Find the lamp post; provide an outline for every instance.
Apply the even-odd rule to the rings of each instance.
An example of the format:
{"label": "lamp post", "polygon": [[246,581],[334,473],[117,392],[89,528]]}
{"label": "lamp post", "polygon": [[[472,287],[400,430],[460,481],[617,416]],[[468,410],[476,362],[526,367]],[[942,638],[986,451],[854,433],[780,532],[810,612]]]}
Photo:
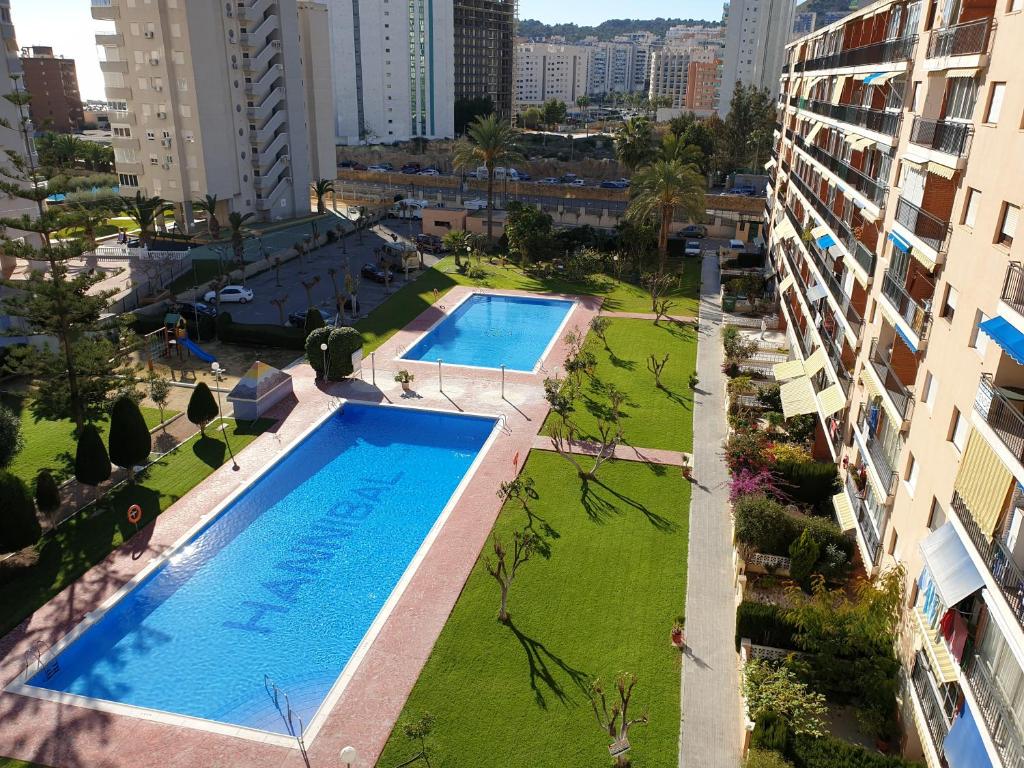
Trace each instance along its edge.
{"label": "lamp post", "polygon": [[217,385],[215,389],[217,397],[218,411],[218,417],[222,419],[223,416],[221,408],[220,389],[219,383],[223,380],[224,370],[217,361],[213,361],[211,365],[211,369]]}
{"label": "lamp post", "polygon": [[342,749],[339,756],[341,761],[347,768],[351,768],[355,765],[359,758],[359,754],[353,746],[349,745]]}
{"label": "lamp post", "polygon": [[210,365],[217,384],[216,388],[218,408],[218,412],[221,423],[217,428],[222,432],[225,444],[227,448],[232,461],[232,470],[237,472],[240,468],[236,460],[228,438],[228,425],[221,410],[220,386],[219,385],[223,380],[224,370],[216,360]]}
{"label": "lamp post", "polygon": [[323,368],[324,372],[323,377],[325,381],[328,381],[327,353],[328,347],[327,343],[321,343],[320,348],[323,354]]}

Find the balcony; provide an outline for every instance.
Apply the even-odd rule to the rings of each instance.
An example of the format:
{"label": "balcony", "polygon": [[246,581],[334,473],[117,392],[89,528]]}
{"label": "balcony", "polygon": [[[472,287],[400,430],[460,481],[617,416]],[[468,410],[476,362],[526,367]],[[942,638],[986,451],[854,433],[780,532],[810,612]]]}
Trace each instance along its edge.
{"label": "balcony", "polygon": [[936,689],[935,684],[929,671],[927,661],[922,652],[918,651],[916,655],[913,669],[911,675],[911,681],[921,707],[927,729],[936,752],[941,754],[943,744],[951,726],[950,718],[942,701]]}
{"label": "balcony", "polygon": [[886,183],[873,178],[851,165],[830,154],[822,148],[806,142],[802,137],[787,129],[787,137],[818,162],[853,189],[862,194],[877,206],[883,206],[888,187]]}
{"label": "balcony", "polygon": [[1004,766],[1018,768],[1024,765],[1024,739],[1018,727],[1013,711],[985,663],[979,656],[974,655],[965,668],[966,676],[978,705],[980,713],[996,747]]}
{"label": "balcony", "polygon": [[926,245],[937,253],[941,251],[946,241],[950,228],[950,222],[926,211],[918,205],[907,200],[901,196],[898,202],[895,219],[900,224]]}
{"label": "balcony", "polygon": [[915,117],[910,134],[910,142],[914,144],[958,157],[966,156],[968,145],[968,140],[973,132],[972,126],[968,124],[941,120],[933,120]]}
{"label": "balcony", "polygon": [[808,244],[808,250],[827,289],[838,307],[839,311],[850,327],[854,336],[858,338],[863,327],[863,319],[861,314],[854,306],[851,299],[844,291],[835,275],[834,268],[826,257],[813,242]]}
{"label": "balcony", "polygon": [[927,55],[927,59],[939,59],[953,57],[980,55],[987,51],[992,22],[992,18],[984,18],[976,21],[936,30],[930,31]]}
{"label": "balcony", "polygon": [[890,360],[882,360],[880,352],[877,347],[878,339],[872,341],[868,362],[880,381],[886,393],[896,410],[905,421],[912,416],[914,399],[910,390],[900,379],[890,365]]}
{"label": "balcony", "polygon": [[852,500],[856,517],[858,529],[868,555],[868,561],[865,565],[869,571],[879,562],[881,550],[880,536],[873,518],[864,499],[864,492],[857,489],[851,477],[852,473],[848,471],[846,481],[846,489]]}
{"label": "balcony", "polygon": [[99,62],[100,70],[105,73],[118,73],[127,74],[129,70],[127,61],[109,60]]}
{"label": "balcony", "polygon": [[856,263],[866,272],[869,281],[873,278],[873,274],[877,259],[876,254],[871,251],[859,241],[855,241],[855,248],[853,254]]}
{"label": "balcony", "polygon": [[894,307],[898,314],[917,336],[919,340],[924,339],[931,322],[931,312],[906,292],[901,280],[898,279],[887,270],[885,270],[882,286],[882,293]]}
{"label": "balcony", "polygon": [[918,39],[916,35],[871,44],[805,60],[794,64],[794,72],[807,72],[815,70],[905,61],[913,58],[914,50]]}
{"label": "balcony", "polygon": [[109,121],[113,124],[118,124],[137,125],[137,117],[135,111],[123,110],[112,110],[108,112]]}
{"label": "balcony", "polygon": [[113,4],[112,0],[91,0],[91,10],[92,18],[96,20],[116,20],[120,18],[119,7],[118,5]]}
{"label": "balcony", "polygon": [[128,101],[132,100],[132,88],[125,86],[118,87],[108,86],[105,89],[107,99],[113,101]]}
{"label": "balcony", "polygon": [[829,102],[795,97],[790,97],[790,105],[841,122],[861,127],[893,137],[898,131],[902,116],[901,112],[889,112],[852,105],[834,104]]}
{"label": "balcony", "polygon": [[1024,465],[1024,416],[994,384],[992,374],[982,373],[975,401],[975,409],[1013,456]]}
{"label": "balcony", "polygon": [[[819,198],[816,192],[811,190],[808,184],[799,176],[794,174],[789,177],[796,188],[820,216],[849,251],[853,251],[856,240],[851,225],[835,214],[824,201]],[[803,231],[798,228],[798,232]]]}
{"label": "balcony", "polygon": [[1024,265],[1018,262],[1011,262],[1008,266],[1000,298],[1007,305],[1020,314],[1024,315]]}
{"label": "balcony", "polygon": [[113,32],[104,32],[95,34],[95,41],[98,46],[109,47],[123,47],[124,43],[123,35]]}
{"label": "balcony", "polygon": [[895,467],[899,457],[891,457],[886,450],[883,442],[878,437],[877,428],[873,429],[869,423],[869,417],[870,409],[862,403],[858,417],[857,424],[864,441],[864,446],[886,493],[887,497],[891,496],[895,493],[897,476]]}

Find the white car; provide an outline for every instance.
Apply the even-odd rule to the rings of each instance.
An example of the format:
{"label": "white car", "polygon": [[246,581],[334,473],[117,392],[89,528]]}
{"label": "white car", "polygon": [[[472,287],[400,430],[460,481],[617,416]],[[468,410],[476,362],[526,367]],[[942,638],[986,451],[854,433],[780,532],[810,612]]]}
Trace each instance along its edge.
{"label": "white car", "polygon": [[[227,285],[220,290],[219,295],[219,303],[237,303],[244,304],[254,299],[254,292],[249,288],[237,285]],[[217,299],[218,293],[213,290],[209,290],[204,296],[204,300],[209,303],[213,303]]]}
{"label": "white car", "polygon": [[380,165],[371,165],[367,167],[367,172],[383,173],[388,171],[388,169]]}
{"label": "white car", "polygon": [[483,210],[487,208],[487,203],[486,199],[480,198],[473,199],[464,201],[463,206],[466,210],[475,211]]}
{"label": "white car", "polygon": [[570,182],[569,182],[568,186],[573,187],[585,187],[585,181],[582,179],[576,179]]}
{"label": "white car", "polygon": [[702,250],[700,241],[694,240],[687,240],[685,244],[684,253],[685,256],[700,256]]}
{"label": "white car", "polygon": [[435,169],[428,168],[421,171],[419,171],[418,175],[423,176],[427,176],[436,177],[441,175],[439,171]]}

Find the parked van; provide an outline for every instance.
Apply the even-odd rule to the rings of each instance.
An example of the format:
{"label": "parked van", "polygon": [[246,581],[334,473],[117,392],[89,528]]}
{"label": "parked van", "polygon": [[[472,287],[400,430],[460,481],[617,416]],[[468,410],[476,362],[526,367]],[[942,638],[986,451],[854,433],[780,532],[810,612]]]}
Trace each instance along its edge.
{"label": "parked van", "polygon": [[[497,167],[494,170],[494,181],[501,181],[508,180],[515,181],[520,180],[520,176],[517,170],[513,168]],[[479,166],[475,173],[475,178],[482,180],[486,180],[488,176],[486,166]]]}
{"label": "parked van", "polygon": [[415,199],[409,198],[394,202],[390,210],[391,214],[399,218],[407,218],[422,219],[424,209],[430,205],[429,201],[422,199]]}

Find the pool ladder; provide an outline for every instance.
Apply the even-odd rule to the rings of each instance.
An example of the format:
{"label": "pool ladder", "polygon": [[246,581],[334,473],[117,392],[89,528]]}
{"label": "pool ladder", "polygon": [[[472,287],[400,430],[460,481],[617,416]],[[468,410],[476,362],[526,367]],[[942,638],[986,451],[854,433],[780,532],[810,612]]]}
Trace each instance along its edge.
{"label": "pool ladder", "polygon": [[266,674],[264,674],[264,685],[267,692],[284,721],[289,734],[296,739],[298,746],[306,766],[310,765],[304,741],[304,724],[302,718],[292,709],[288,695]]}
{"label": "pool ladder", "polygon": [[[30,672],[34,673],[41,668],[44,670],[45,679],[49,681],[60,672],[60,667],[59,658],[55,657],[44,665],[43,658],[49,649],[42,641],[37,640],[32,642],[28,650],[25,651],[25,662],[23,674],[26,683],[29,680]],[[35,665],[34,669],[31,668]]]}

